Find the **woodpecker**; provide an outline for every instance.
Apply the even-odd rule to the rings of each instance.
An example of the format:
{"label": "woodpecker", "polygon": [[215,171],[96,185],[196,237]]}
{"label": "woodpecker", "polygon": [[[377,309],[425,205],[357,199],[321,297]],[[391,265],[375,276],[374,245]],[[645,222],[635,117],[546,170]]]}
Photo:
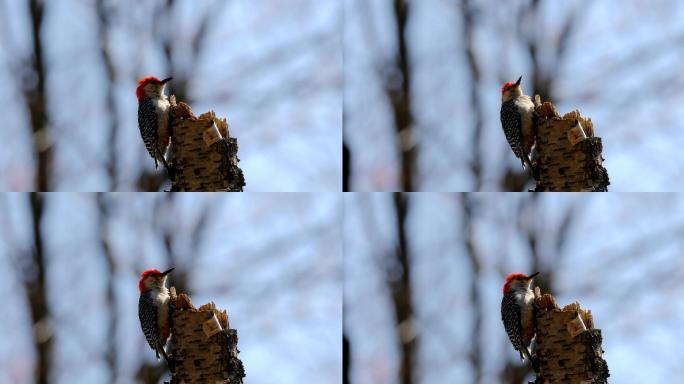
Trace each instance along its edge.
{"label": "woodpecker", "polygon": [[524,95],[520,85],[522,77],[522,75],[515,83],[509,82],[505,83],[502,88],[502,102],[500,116],[503,130],[508,142],[516,157],[520,159],[523,166],[532,169],[529,155],[535,142],[533,130],[534,112],[534,104],[529,96]]}
{"label": "woodpecker", "polygon": [[150,346],[156,353],[157,360],[160,354],[164,357],[168,365],[168,357],[164,349],[167,341],[170,335],[169,315],[169,292],[165,285],[167,275],[175,269],[172,268],[164,272],[154,269],[148,269],[143,272],[139,284],[140,295],[139,302],[139,318],[143,332]]}
{"label": "woodpecker", "polygon": [[140,79],[136,92],[137,98],[139,103],[138,108],[138,122],[141,135],[147,150],[155,161],[155,168],[160,160],[167,170],[169,170],[168,165],[164,156],[170,144],[170,135],[169,131],[170,121],[170,104],[167,97],[164,93],[165,84],[173,78],[171,77],[161,80],[155,77],[150,76]]}
{"label": "woodpecker", "polygon": [[528,276],[521,273],[512,273],[507,276],[503,289],[503,296],[501,308],[502,319],[504,327],[513,346],[520,354],[521,360],[525,357],[532,363],[531,355],[528,348],[535,335],[534,318],[534,308],[533,306],[534,294],[531,288],[533,278],[538,275],[538,272]]}

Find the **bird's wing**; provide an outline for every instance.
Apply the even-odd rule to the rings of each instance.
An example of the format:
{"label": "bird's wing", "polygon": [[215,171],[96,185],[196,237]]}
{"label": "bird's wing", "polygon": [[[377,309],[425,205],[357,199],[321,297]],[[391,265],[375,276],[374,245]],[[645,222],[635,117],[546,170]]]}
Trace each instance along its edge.
{"label": "bird's wing", "polygon": [[159,339],[157,318],[157,308],[154,304],[152,298],[146,295],[141,295],[139,301],[139,318],[143,332],[150,347],[157,352],[157,356],[158,358],[157,341]]}
{"label": "bird's wing", "polygon": [[[521,335],[522,333],[520,328],[521,320],[520,309],[512,296],[504,295],[502,302],[502,319],[506,331],[511,342],[516,350],[520,352],[522,358],[522,344]],[[509,310],[510,307],[514,310]]]}
{"label": "bird's wing", "polygon": [[158,126],[156,109],[152,100],[148,99],[139,102],[138,113],[138,120],[141,136],[150,155],[155,159],[157,158],[156,152],[158,151],[157,140],[157,132]]}
{"label": "bird's wing", "polygon": [[[516,157],[520,159],[525,166],[524,158],[527,156],[524,152],[522,140],[522,130],[520,116],[515,112],[515,108],[502,108],[500,116],[505,135],[510,146]],[[506,102],[509,103],[513,103],[513,99]]]}

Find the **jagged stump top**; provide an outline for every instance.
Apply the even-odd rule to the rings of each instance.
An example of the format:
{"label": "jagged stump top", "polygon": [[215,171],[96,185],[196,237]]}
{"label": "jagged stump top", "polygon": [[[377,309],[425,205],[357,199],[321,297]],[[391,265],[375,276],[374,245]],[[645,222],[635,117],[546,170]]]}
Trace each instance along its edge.
{"label": "jagged stump top", "polygon": [[541,295],[538,286],[535,290],[535,304],[538,309],[536,316],[536,353],[539,364],[539,370],[536,383],[564,383],[571,384],[606,383],[609,376],[607,364],[603,357],[601,329],[595,329],[591,312],[580,308],[579,303],[570,304],[561,309],[556,303],[552,295],[547,294]]}
{"label": "jagged stump top", "polygon": [[592,191],[596,192],[607,191],[609,180],[607,171],[602,164],[602,142],[600,137],[596,137],[591,119],[581,117],[579,111],[570,112],[561,117],[551,102],[540,103],[538,96],[535,102],[535,112],[537,116],[536,132],[537,140],[536,149],[539,156],[538,163],[540,178],[534,191]]}
{"label": "jagged stump top", "polygon": [[195,309],[187,295],[181,293],[177,298],[173,290],[171,304],[173,308],[172,325],[172,352],[169,357],[172,362],[173,370],[171,384],[213,383],[242,384],[245,373],[243,365],[238,356],[239,351],[237,347],[238,338],[236,329],[230,329],[227,312],[218,310],[213,302],[203,305],[199,309]]}
{"label": "jagged stump top", "polygon": [[229,136],[229,128],[227,120],[218,118],[212,110],[196,117],[188,105],[183,102],[176,104],[173,96],[171,100],[173,119],[171,134],[173,153],[172,168],[174,176],[172,182],[172,191],[214,191],[241,192],[245,183],[244,175],[238,164],[239,160],[237,156],[238,148],[237,139]]}

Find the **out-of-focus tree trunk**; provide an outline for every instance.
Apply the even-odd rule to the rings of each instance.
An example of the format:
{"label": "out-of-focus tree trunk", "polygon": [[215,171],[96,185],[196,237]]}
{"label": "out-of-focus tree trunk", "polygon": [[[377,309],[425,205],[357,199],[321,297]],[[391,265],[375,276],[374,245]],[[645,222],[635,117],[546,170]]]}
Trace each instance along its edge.
{"label": "out-of-focus tree trunk", "polygon": [[42,36],[44,9],[43,0],[30,0],[29,7],[31,35],[33,42],[32,51],[33,57],[30,64],[31,80],[32,84],[24,85],[26,102],[30,117],[34,153],[36,164],[35,184],[38,191],[50,191],[50,170],[52,163],[52,152],[53,144],[49,134],[48,125],[46,83],[46,66],[44,60],[44,50]]}
{"label": "out-of-focus tree trunk", "polygon": [[116,258],[114,254],[109,240],[108,227],[110,208],[107,204],[104,194],[100,193],[96,195],[98,208],[98,233],[102,250],[102,254],[107,268],[106,277],[106,304],[108,320],[106,338],[107,342],[105,354],[105,358],[110,370],[110,383],[115,383],[117,378],[118,369],[117,358],[117,337],[116,333],[118,326],[117,302],[115,281],[116,267]]}
{"label": "out-of-focus tree trunk", "polygon": [[342,372],[343,384],[350,384],[350,379],[349,375],[351,371],[350,370],[350,362],[351,358],[350,351],[350,344],[349,339],[345,333],[343,333],[343,363]]}
{"label": "out-of-focus tree trunk", "polygon": [[35,379],[37,384],[45,384],[49,382],[52,360],[52,343],[53,327],[49,311],[46,284],[46,260],[42,230],[41,230],[44,212],[44,200],[42,194],[32,193],[29,196],[33,237],[33,248],[31,262],[25,268],[23,281],[30,310],[33,333],[33,340],[35,345],[36,353]]}
{"label": "out-of-focus tree trunk", "polygon": [[387,280],[392,297],[392,301],[396,320],[396,327],[397,337],[400,344],[401,358],[399,375],[401,384],[410,384],[414,382],[414,367],[417,342],[413,328],[414,314],[412,298],[410,258],[409,254],[408,237],[406,231],[406,222],[409,206],[409,200],[407,195],[400,193],[394,193],[393,197],[396,216],[396,226],[398,243],[394,253],[394,258],[389,261]]}
{"label": "out-of-focus tree trunk", "polygon": [[346,142],[343,141],[343,191],[348,193],[350,187],[349,182],[350,184],[351,172],[351,152]]}
{"label": "out-of-focus tree trunk", "polygon": [[116,145],[120,123],[119,118],[119,113],[116,102],[115,81],[116,83],[116,69],[111,54],[111,48],[109,44],[110,14],[111,10],[106,7],[105,0],[97,0],[96,6],[96,10],[98,18],[98,36],[100,43],[100,52],[107,78],[105,84],[106,99],[104,116],[106,115],[108,130],[106,161],[105,167],[110,181],[109,190],[117,190],[118,174],[118,161],[116,153]]}
{"label": "out-of-focus tree trunk", "polygon": [[470,108],[474,116],[472,139],[473,156],[470,160],[470,168],[475,181],[475,191],[481,191],[483,182],[482,167],[483,162],[482,154],[487,152],[481,151],[481,147],[482,133],[484,125],[484,111],[479,97],[480,77],[480,69],[475,48],[477,44],[474,37],[475,21],[475,17],[476,11],[469,0],[463,0],[462,20],[464,45],[464,52],[468,62],[467,68],[469,72],[470,94]]}
{"label": "out-of-focus tree trunk", "polygon": [[473,227],[473,221],[477,216],[475,212],[476,207],[474,202],[470,199],[470,195],[464,193],[460,194],[463,211],[463,231],[466,248],[466,253],[472,269],[467,275],[471,275],[470,282],[470,297],[471,307],[473,314],[473,319],[470,343],[470,350],[468,355],[473,371],[473,382],[477,384],[482,383],[482,362],[483,350],[482,341],[483,307],[483,302],[478,284],[481,278],[481,266],[480,257],[477,250]]}
{"label": "out-of-focus tree trunk", "polygon": [[414,119],[411,101],[411,72],[407,41],[407,24],[410,6],[406,0],[394,0],[394,14],[397,25],[397,32],[398,50],[395,67],[389,70],[395,74],[385,81],[385,90],[392,105],[400,164],[400,190],[407,192],[414,191],[414,170],[416,165],[417,151],[413,138],[413,131]]}

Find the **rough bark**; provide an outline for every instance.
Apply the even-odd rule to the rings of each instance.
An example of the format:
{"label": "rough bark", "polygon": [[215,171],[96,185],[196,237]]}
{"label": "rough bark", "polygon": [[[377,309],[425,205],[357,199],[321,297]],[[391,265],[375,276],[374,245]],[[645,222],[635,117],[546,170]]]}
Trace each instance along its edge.
{"label": "rough bark", "polygon": [[607,171],[602,164],[602,143],[601,138],[595,136],[591,119],[581,117],[579,111],[573,111],[560,117],[552,103],[548,102],[540,103],[537,96],[535,112],[537,116],[536,132],[537,170],[539,177],[535,191],[579,191],[606,192],[610,183]]}
{"label": "rough bark", "polygon": [[535,288],[535,304],[538,309],[536,316],[536,339],[537,347],[535,352],[539,368],[535,383],[540,384],[568,383],[575,384],[594,383],[598,384],[607,383],[609,372],[607,364],[603,357],[601,329],[594,329],[593,318],[591,312],[580,308],[579,303],[570,304],[561,309],[557,305],[553,296],[549,294],[540,295],[539,288]]}
{"label": "rough bark", "polygon": [[226,119],[220,119],[211,111],[195,117],[188,105],[182,102],[177,105],[172,100],[173,120],[171,135],[172,149],[173,153],[170,162],[172,191],[209,191],[242,192],[245,182],[243,173],[239,166],[238,149],[237,139],[230,137]]}
{"label": "rough bark", "polygon": [[228,316],[225,310],[219,311],[212,301],[196,310],[187,295],[181,294],[176,297],[173,287],[171,303],[173,310],[171,329],[171,347],[169,356],[172,373],[170,384],[214,383],[237,384],[242,384],[245,373],[243,365],[238,356],[239,351],[237,347],[238,338],[237,330],[229,328]]}

